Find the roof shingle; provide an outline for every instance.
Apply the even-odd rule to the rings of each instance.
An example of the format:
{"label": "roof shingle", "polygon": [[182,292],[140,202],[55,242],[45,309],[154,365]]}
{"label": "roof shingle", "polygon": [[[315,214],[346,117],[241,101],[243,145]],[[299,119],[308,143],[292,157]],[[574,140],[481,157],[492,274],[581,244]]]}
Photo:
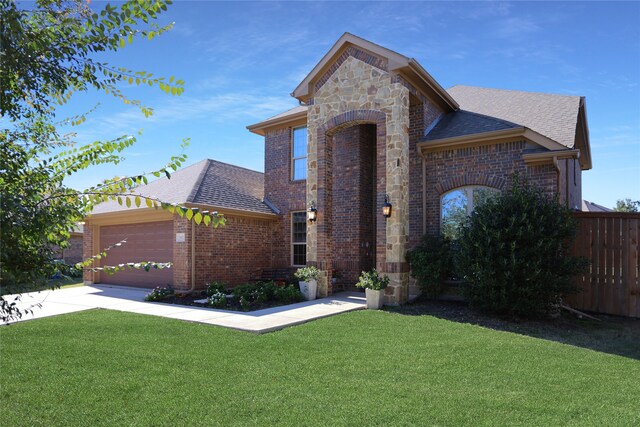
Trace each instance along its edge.
{"label": "roof shingle", "polygon": [[[461,110],[486,116],[505,121],[515,125],[523,126],[549,138],[569,148],[574,148],[577,121],[581,100],[580,96],[572,96],[475,87],[458,85],[451,88],[447,91],[460,105]],[[475,121],[469,125],[476,127],[488,126],[490,122],[479,123]],[[471,118],[463,115],[462,118],[450,119],[455,125],[459,120]],[[456,134],[450,130],[448,137],[457,136],[470,133]],[[463,130],[462,126],[457,126],[459,133]],[[443,132],[442,127],[438,132]],[[437,126],[431,131],[436,130]]]}
{"label": "roof shingle", "polygon": [[[182,204],[189,203],[205,205],[220,209],[224,208],[266,214],[275,214],[263,201],[264,193],[264,174],[259,172],[232,165],[209,159],[206,159],[174,172],[169,179],[164,177],[151,182],[147,185],[137,187],[132,193],[154,198],[164,202]],[[96,205],[92,213],[97,214],[119,211],[127,209],[116,202],[110,201]]]}

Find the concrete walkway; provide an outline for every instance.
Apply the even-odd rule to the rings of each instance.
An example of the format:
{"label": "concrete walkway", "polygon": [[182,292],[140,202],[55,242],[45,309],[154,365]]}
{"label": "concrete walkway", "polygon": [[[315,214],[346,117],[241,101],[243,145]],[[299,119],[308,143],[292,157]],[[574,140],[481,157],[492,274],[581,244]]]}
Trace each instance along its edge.
{"label": "concrete walkway", "polygon": [[[256,333],[265,333],[304,323],[309,321],[367,307],[363,293],[339,293],[330,297],[278,307],[244,313],[225,310],[210,309],[170,304],[145,302],[144,297],[150,290],[104,285],[93,285],[30,293],[21,295],[18,305],[20,309],[30,308],[34,313],[24,315],[19,321],[23,321],[99,308],[158,316],[219,326]],[[8,301],[12,300],[13,296],[5,296]]]}

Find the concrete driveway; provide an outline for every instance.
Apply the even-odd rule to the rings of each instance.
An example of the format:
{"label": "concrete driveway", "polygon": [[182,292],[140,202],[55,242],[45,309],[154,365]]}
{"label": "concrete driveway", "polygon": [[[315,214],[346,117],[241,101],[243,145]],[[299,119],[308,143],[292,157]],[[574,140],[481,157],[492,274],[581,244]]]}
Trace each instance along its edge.
{"label": "concrete driveway", "polygon": [[[257,333],[264,333],[307,322],[316,319],[365,308],[366,302],[363,293],[341,293],[325,298],[245,313],[160,303],[145,302],[144,297],[150,290],[106,285],[93,285],[37,292],[20,295],[18,306],[21,310],[29,309],[33,312],[25,315],[18,322],[93,309],[108,309],[163,317],[208,324]],[[12,301],[17,296],[6,296],[7,301]]]}

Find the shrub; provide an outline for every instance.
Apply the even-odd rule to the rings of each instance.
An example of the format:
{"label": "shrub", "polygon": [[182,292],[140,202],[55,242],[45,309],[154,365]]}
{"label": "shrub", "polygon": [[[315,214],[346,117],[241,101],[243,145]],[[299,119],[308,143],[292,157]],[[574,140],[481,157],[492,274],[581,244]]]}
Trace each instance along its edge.
{"label": "shrub", "polygon": [[219,293],[226,293],[225,287],[226,289],[226,287],[224,283],[214,281],[214,282],[207,283],[205,291],[206,296],[209,297]]}
{"label": "shrub", "polygon": [[442,284],[445,279],[452,276],[453,266],[453,260],[451,242],[447,237],[424,235],[420,245],[407,253],[407,259],[411,268],[411,276],[417,280],[417,284],[421,287],[424,295],[431,298],[438,296],[442,290]]}
{"label": "shrub", "polygon": [[[222,308],[227,306],[227,298],[226,293],[223,288],[220,290],[209,289],[209,286],[207,286],[207,292],[208,296],[207,300],[207,304],[212,307],[218,308]],[[213,292],[210,294],[209,296],[209,292]]]}
{"label": "shrub", "polygon": [[293,275],[301,281],[308,282],[312,280],[317,280],[320,274],[320,270],[313,266],[308,266],[310,267],[299,268]]}
{"label": "shrub", "polygon": [[149,301],[153,302],[160,301],[174,294],[174,290],[170,285],[166,287],[156,287],[149,293],[144,297],[145,301]]}
{"label": "shrub", "polygon": [[373,269],[367,272],[363,271],[360,276],[359,280],[356,284],[356,287],[375,290],[380,290],[384,289],[388,286],[389,282],[388,276],[380,276],[376,269]]}
{"label": "shrub", "polygon": [[585,260],[569,256],[569,246],[575,234],[575,224],[568,209],[557,201],[546,196],[539,190],[519,181],[516,175],[511,189],[477,207],[471,215],[468,224],[462,225],[460,237],[459,268],[469,286],[466,287],[467,297],[471,304],[480,309],[497,313],[529,317],[544,315],[557,306],[562,295],[576,291],[570,279],[585,266]]}
{"label": "shrub", "polygon": [[303,300],[303,297],[298,287],[294,285],[287,285],[282,287],[277,287],[274,294],[274,299],[285,304],[290,303],[298,302]]}

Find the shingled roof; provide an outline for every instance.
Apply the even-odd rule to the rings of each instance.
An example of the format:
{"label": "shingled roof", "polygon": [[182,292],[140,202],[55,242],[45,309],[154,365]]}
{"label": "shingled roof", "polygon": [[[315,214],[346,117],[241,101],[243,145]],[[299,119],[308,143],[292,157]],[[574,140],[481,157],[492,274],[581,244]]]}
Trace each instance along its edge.
{"label": "shingled roof", "polygon": [[521,126],[507,121],[491,117],[462,110],[446,114],[437,124],[422,140],[437,140],[460,136],[510,129],[520,128]]}
{"label": "shingled roof", "polygon": [[[507,129],[503,126],[525,127],[542,135],[568,148],[574,148],[577,122],[582,97],[496,89],[458,85],[446,90],[460,104],[460,110],[446,114],[424,139],[428,140],[447,138],[471,134],[470,129],[482,132]],[[475,117],[469,113],[476,113]]]}
{"label": "shingled roof", "polygon": [[[171,180],[164,177],[137,188],[133,193],[153,197],[165,202],[181,204],[196,204],[208,206],[218,209],[229,209],[264,214],[275,214],[263,201],[264,193],[264,177],[263,173],[209,159],[206,159],[192,165],[179,170],[171,174]],[[121,206],[116,202],[111,201],[97,205],[91,213],[98,214],[125,210],[129,208]]]}

